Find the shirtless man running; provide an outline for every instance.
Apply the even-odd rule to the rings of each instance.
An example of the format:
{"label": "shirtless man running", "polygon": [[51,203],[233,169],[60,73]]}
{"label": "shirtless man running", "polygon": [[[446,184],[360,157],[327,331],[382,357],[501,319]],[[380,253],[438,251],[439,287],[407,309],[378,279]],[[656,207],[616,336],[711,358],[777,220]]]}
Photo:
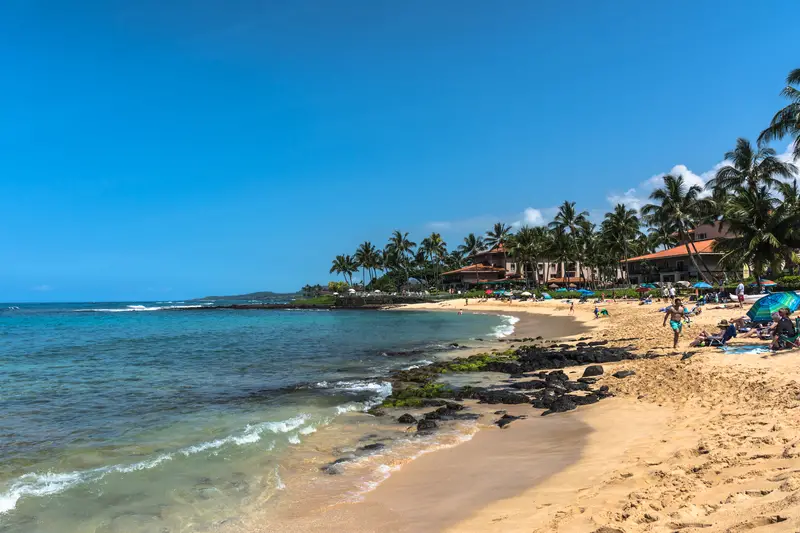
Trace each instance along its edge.
{"label": "shirtless man running", "polygon": [[669,318],[670,325],[674,333],[674,338],[673,349],[677,349],[678,342],[682,329],[683,318],[686,312],[685,308],[684,308],[680,299],[676,298],[673,305],[667,308],[664,319],[663,326],[666,326],[667,321]]}

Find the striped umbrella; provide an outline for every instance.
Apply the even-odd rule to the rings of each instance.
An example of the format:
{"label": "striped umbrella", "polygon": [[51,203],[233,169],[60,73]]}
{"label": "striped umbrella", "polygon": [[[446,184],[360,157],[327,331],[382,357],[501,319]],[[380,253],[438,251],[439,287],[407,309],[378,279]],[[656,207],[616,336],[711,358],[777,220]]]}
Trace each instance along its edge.
{"label": "striped umbrella", "polygon": [[747,313],[753,322],[769,322],[773,313],[777,312],[781,308],[786,307],[795,312],[800,306],[800,297],[794,292],[780,292],[765,296],[756,301]]}

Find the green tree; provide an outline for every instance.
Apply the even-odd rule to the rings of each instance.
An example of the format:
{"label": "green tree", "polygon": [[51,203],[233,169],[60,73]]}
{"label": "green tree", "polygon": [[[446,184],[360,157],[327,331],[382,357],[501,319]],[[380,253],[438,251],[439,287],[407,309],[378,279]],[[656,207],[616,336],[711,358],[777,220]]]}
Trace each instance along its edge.
{"label": "green tree", "polygon": [[728,203],[723,219],[730,229],[729,237],[717,240],[715,251],[723,252],[722,263],[726,268],[739,268],[745,264],[750,266],[760,288],[765,266],[771,266],[774,273],[778,273],[781,269],[784,257],[795,263],[799,260],[793,246],[798,237],[798,225],[800,225],[800,213],[792,205],[773,196],[765,185],[753,190],[749,189],[742,190]]}
{"label": "green tree", "polygon": [[653,191],[650,197],[655,203],[645,205],[642,209],[642,214],[655,224],[664,225],[674,229],[680,242],[684,243],[688,254],[695,268],[706,282],[714,283],[708,268],[702,260],[703,268],[698,262],[698,254],[690,232],[698,223],[709,209],[707,203],[711,201],[700,198],[702,190],[698,185],[687,186],[682,176],[665,175],[663,179],[664,186]]}
{"label": "green tree", "polygon": [[770,124],[761,134],[758,139],[759,145],[763,145],[777,139],[781,139],[788,135],[794,136],[793,143],[793,153],[794,159],[800,158],[800,89],[793,87],[800,85],[800,69],[794,69],[788,75],[786,81],[786,86],[780,94],[789,100],[789,104],[775,114]]}
{"label": "green tree", "polygon": [[511,227],[501,222],[499,222],[494,224],[493,228],[487,232],[484,241],[485,244],[490,250],[495,247],[503,243],[506,238],[511,234]]}
{"label": "green tree", "polygon": [[510,238],[507,252],[521,263],[525,272],[526,284],[530,279],[531,271],[533,274],[534,282],[537,287],[540,283],[538,271],[538,264],[546,255],[549,250],[550,244],[550,233],[546,228],[537,226],[533,227],[527,226],[522,226],[517,233]]}
{"label": "green tree", "polygon": [[370,282],[374,277],[375,270],[380,266],[380,261],[377,249],[369,241],[365,241],[358,248],[354,256],[354,261],[362,268],[362,283],[365,287],[367,283],[366,281],[365,270],[370,276]]}
{"label": "green tree", "polygon": [[567,252],[566,259],[563,263],[562,275],[566,276],[568,263],[577,261],[578,251],[578,246],[577,239],[579,234],[587,220],[589,214],[585,211],[578,212],[575,206],[575,202],[564,201],[554,219],[549,225],[550,229],[565,236],[566,252]]}
{"label": "green tree", "polygon": [[753,190],[761,186],[774,187],[779,183],[778,177],[788,178],[794,175],[798,169],[792,164],[781,161],[776,155],[775,150],[765,147],[756,150],[747,139],[739,138],[735,148],[725,154],[725,159],[728,163],[720,168],[712,179],[706,184],[706,188],[715,192],[715,199],[719,201],[728,197],[736,191],[743,188]]}
{"label": "green tree", "polygon": [[434,232],[423,240],[420,245],[424,253],[430,264],[432,264],[434,273],[434,286],[438,287],[440,267],[443,259],[447,254],[446,244],[439,233]]}
{"label": "green tree", "polygon": [[[485,249],[485,244],[483,238],[472,233],[470,233],[466,238],[465,236],[463,243],[456,248],[468,259],[470,263],[474,263],[476,255]],[[477,266],[475,273],[476,279],[476,287],[479,280],[479,276]]]}
{"label": "green tree", "polygon": [[617,204],[613,211],[606,213],[604,221],[602,222],[601,229],[605,241],[610,249],[618,258],[618,264],[624,261],[626,268],[626,279],[630,286],[630,268],[628,262],[630,248],[642,234],[640,227],[641,223],[635,210],[627,208],[624,204]]}

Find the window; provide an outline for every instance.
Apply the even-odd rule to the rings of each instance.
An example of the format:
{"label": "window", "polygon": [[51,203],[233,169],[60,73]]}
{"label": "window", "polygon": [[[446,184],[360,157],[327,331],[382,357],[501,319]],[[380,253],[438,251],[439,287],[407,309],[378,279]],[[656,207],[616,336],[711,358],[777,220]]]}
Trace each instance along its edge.
{"label": "window", "polygon": [[509,263],[509,271],[511,272],[515,272],[517,271],[517,267],[516,263]]}
{"label": "window", "polygon": [[684,263],[682,260],[678,260],[677,262],[676,260],[676,270],[679,271],[683,271],[684,269]]}

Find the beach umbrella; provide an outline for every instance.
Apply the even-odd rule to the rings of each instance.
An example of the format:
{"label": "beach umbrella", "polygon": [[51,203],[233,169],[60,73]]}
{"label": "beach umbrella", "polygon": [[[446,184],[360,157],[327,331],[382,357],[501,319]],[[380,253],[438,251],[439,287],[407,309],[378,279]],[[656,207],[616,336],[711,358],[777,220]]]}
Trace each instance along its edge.
{"label": "beach umbrella", "polygon": [[488,288],[485,292],[485,294],[489,295],[493,293],[493,291],[489,289]]}
{"label": "beach umbrella", "polygon": [[645,283],[640,286],[645,287],[650,289],[654,289],[657,288],[655,284],[651,283]]}
{"label": "beach umbrella", "polygon": [[649,292],[650,290],[649,288],[645,287],[638,287],[634,290],[637,292],[642,293]]}
{"label": "beach umbrella", "polygon": [[570,288],[575,288],[578,286],[576,285],[571,283],[567,286]]}
{"label": "beach umbrella", "polygon": [[777,284],[776,282],[769,280],[762,279],[761,282],[762,286],[776,286]]}
{"label": "beach umbrella", "polygon": [[379,290],[374,290],[374,293],[379,294],[377,293],[381,293],[381,291]]}
{"label": "beach umbrella", "polygon": [[529,297],[532,296],[532,293],[528,291],[525,291],[521,293],[521,296]]}
{"label": "beach umbrella", "polygon": [[348,289],[348,292],[351,293],[351,294],[356,292],[356,290],[352,288]]}
{"label": "beach umbrella", "polygon": [[691,287],[698,289],[709,289],[713,288],[713,286],[703,281],[701,281],[696,283]]}
{"label": "beach umbrella", "polygon": [[690,287],[690,283],[687,281],[679,281],[675,283],[678,286],[686,288]]}
{"label": "beach umbrella", "polygon": [[753,322],[767,322],[771,321],[771,315],[776,312],[781,308],[786,307],[795,312],[800,306],[800,296],[793,292],[780,292],[768,295],[756,301],[747,313]]}
{"label": "beach umbrella", "polygon": [[553,283],[549,285],[549,288],[556,289],[559,287],[557,284]]}

